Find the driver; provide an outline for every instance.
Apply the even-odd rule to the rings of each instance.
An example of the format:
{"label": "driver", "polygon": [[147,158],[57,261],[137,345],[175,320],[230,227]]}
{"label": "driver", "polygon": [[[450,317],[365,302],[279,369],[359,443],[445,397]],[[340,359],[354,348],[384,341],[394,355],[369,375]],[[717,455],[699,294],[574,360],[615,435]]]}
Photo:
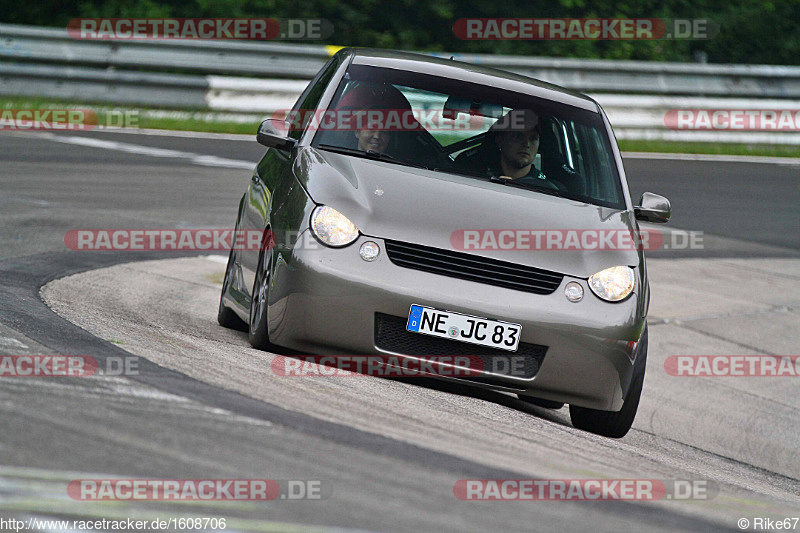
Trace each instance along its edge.
{"label": "driver", "polygon": [[[411,105],[403,94],[396,88],[390,84],[382,84],[365,82],[354,87],[345,94],[337,105],[337,110],[367,111],[372,110],[379,110],[400,112],[411,111]],[[380,127],[356,129],[357,120],[353,119],[349,123],[353,128],[349,135],[354,135],[359,150],[383,153],[390,151],[396,151],[398,142],[396,133]]]}
{"label": "driver", "polygon": [[512,180],[528,185],[536,185],[547,179],[545,175],[532,164],[537,153],[541,135],[541,123],[537,114],[529,109],[510,110],[489,129],[499,150],[499,160],[494,168],[490,169],[493,175]]}
{"label": "driver", "polygon": [[363,129],[361,130],[356,130],[355,134],[358,144],[357,146],[359,150],[366,151],[370,151],[382,153],[386,152],[390,139],[390,132],[378,129]]}

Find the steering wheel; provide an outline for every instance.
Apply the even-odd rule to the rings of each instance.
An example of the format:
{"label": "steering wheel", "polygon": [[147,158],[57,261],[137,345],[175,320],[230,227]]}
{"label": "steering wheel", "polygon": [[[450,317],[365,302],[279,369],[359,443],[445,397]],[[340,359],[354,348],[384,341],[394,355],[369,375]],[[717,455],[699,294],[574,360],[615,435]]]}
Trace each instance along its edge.
{"label": "steering wheel", "polygon": [[538,180],[537,184],[551,188],[560,192],[565,193],[569,192],[567,187],[562,183],[555,179],[548,178],[542,180]]}

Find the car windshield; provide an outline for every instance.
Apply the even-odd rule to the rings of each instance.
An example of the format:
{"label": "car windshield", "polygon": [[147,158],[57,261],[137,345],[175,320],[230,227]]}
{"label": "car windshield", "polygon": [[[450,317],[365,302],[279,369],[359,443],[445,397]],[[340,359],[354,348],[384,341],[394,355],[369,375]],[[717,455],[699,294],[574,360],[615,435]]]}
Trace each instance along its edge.
{"label": "car windshield", "polygon": [[327,111],[317,117],[312,145],[320,149],[397,164],[459,174],[514,187],[624,210],[625,205],[619,176],[604,121],[599,113],[528,95],[472,83],[413,72],[352,64],[343,78]]}

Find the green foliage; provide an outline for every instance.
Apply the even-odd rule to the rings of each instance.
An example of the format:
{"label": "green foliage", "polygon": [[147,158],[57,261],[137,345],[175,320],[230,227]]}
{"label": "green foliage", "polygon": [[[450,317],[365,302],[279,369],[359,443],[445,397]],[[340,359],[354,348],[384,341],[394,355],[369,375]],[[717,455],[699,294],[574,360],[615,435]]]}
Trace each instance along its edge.
{"label": "green foliage", "polygon": [[[64,27],[70,19],[81,17],[268,17],[279,18],[324,18],[333,23],[335,31],[326,44],[418,50],[592,58],[693,61],[697,52],[704,52],[711,62],[730,63],[800,64],[800,38],[796,27],[800,17],[800,3],[796,0],[640,0],[507,0],[501,3],[482,0],[395,0],[388,2],[377,0],[229,0],[39,0],[15,5],[0,11],[0,21],[14,23]],[[709,40],[596,41],[467,41],[458,39],[452,32],[453,23],[460,18],[491,18],[495,17],[576,18],[600,17],[709,19],[720,25],[720,34]]]}

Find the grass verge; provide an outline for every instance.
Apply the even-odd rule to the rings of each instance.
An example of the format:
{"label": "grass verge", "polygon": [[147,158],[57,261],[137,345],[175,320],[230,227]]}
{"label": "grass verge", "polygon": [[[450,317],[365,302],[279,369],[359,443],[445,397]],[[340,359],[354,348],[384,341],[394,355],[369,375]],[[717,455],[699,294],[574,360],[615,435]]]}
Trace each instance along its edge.
{"label": "grass verge", "polygon": [[[236,134],[254,134],[266,114],[214,112],[202,109],[176,110],[126,107],[110,104],[94,104],[59,101],[39,98],[2,96],[0,100],[0,109],[89,109],[96,112],[99,125],[117,127],[121,125],[132,128]],[[622,151],[675,153],[786,157],[800,157],[800,146],[751,144],[634,140],[619,140],[619,146]]]}
{"label": "grass verge", "polygon": [[96,114],[99,129],[108,129],[124,127],[134,129],[161,129],[166,130],[255,135],[258,126],[266,114],[250,113],[214,112],[203,109],[188,109],[184,110],[141,108],[108,104],[87,103],[27,97],[5,97],[0,97],[0,112],[4,109],[28,109],[33,110],[56,109],[72,109],[93,110]]}
{"label": "grass verge", "polygon": [[792,145],[775,145],[727,143],[686,142],[670,141],[654,141],[618,140],[620,151],[703,154],[786,157],[800,157],[800,146]]}

